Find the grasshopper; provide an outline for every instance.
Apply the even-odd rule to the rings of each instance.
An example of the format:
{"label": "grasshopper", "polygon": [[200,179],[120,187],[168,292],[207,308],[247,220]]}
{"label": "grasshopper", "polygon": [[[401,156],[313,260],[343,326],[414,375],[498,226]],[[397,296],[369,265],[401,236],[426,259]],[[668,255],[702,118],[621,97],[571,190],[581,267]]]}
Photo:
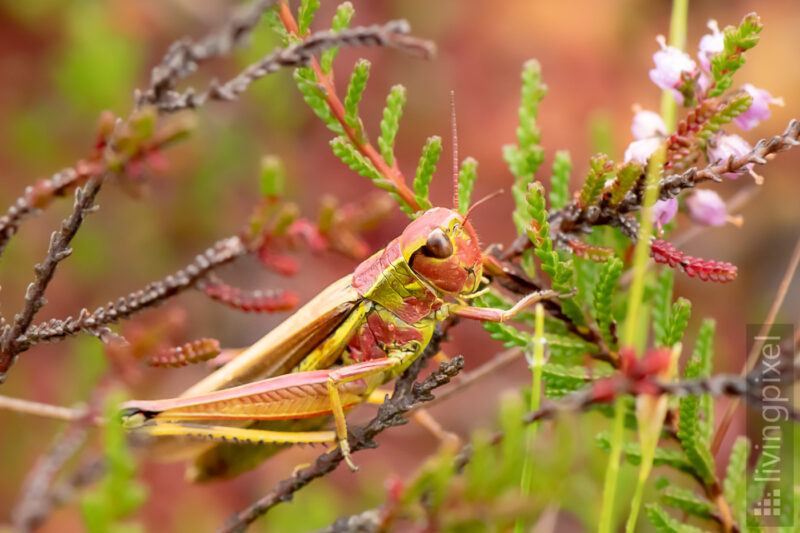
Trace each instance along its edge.
{"label": "grasshopper", "polygon": [[[465,301],[480,293],[483,257],[475,231],[466,216],[452,209],[436,207],[421,215],[383,249],[360,264],[353,273],[334,283],[281,324],[227,364],[188,390],[181,398],[146,401],[128,401],[122,407],[127,428],[154,436],[170,435],[204,437],[211,440],[253,443],[308,443],[337,441],[350,469],[356,469],[350,457],[344,412],[370,397],[372,392],[404,371],[424,350],[431,338],[436,324],[452,316],[483,321],[504,322],[535,301],[559,295],[553,291],[538,291],[526,296],[509,309],[471,307]],[[292,420],[333,414],[336,431],[278,431],[205,424],[214,420]]]}
{"label": "grasshopper", "polygon": [[[403,372],[418,358],[429,343],[437,324],[451,317],[504,323],[533,302],[560,295],[554,291],[537,291],[526,296],[509,309],[482,308],[468,305],[468,301],[490,289],[481,289],[484,261],[491,267],[492,261],[482,252],[469,216],[480,200],[463,215],[458,212],[458,173],[455,119],[453,115],[453,153],[454,209],[435,207],[420,215],[383,249],[359,264],[353,273],[333,283],[294,314],[232,360],[176,398],[151,401],[128,401],[122,407],[124,425],[133,432],[146,435],[195,437],[223,443],[252,443],[260,445],[337,442],[350,469],[356,469],[350,456],[345,411],[364,401],[379,403],[384,397],[376,390]],[[237,422],[267,421],[270,428],[236,426]],[[335,431],[318,430],[331,414],[335,420]],[[212,465],[210,476],[195,472],[195,478],[218,477],[220,468]],[[238,461],[236,457],[226,458],[223,454],[208,461],[222,463]],[[227,425],[211,425],[211,421],[226,421]],[[223,464],[222,475],[230,475]]]}

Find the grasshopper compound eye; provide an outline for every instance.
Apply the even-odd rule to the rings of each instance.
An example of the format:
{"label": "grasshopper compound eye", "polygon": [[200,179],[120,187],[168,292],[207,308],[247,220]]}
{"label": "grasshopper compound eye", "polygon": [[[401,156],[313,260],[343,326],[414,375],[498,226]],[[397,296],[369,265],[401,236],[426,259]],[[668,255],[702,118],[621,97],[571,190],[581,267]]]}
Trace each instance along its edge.
{"label": "grasshopper compound eye", "polygon": [[453,252],[453,246],[450,240],[444,232],[439,227],[430,232],[427,238],[425,247],[423,249],[423,253],[427,256],[439,259],[444,259],[450,257]]}

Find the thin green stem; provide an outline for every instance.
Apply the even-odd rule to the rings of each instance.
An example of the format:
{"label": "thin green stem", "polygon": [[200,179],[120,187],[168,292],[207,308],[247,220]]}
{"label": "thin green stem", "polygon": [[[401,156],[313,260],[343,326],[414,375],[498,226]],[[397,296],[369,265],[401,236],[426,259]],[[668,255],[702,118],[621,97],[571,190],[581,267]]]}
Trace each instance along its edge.
{"label": "thin green stem", "polygon": [[[658,194],[658,178],[666,157],[666,148],[663,143],[651,157],[648,167],[638,242],[634,251],[633,278],[629,294],[628,308],[621,346],[632,346],[635,340],[644,289],[644,281],[649,253],[650,241],[653,226],[652,209]],[[609,460],[606,471],[600,521],[598,531],[602,533],[611,533],[611,523],[622,449],[625,409],[622,399],[618,398],[615,406],[614,423]]]}
{"label": "thin green stem", "polygon": [[[639,237],[635,252],[633,275],[625,334],[625,342],[629,346],[638,326],[637,319],[644,289],[644,277],[646,270],[650,244],[650,237],[653,227],[651,208],[658,196],[658,179],[666,158],[666,145],[662,145],[651,157],[648,170]],[[626,533],[634,533],[646,482],[651,472],[661,424],[650,428],[644,426],[650,421],[639,417],[640,440],[642,455],[637,483],[631,504],[631,509],[626,526]],[[673,0],[670,28],[670,45],[680,50],[685,50],[688,21],[688,0]],[[675,129],[677,120],[677,104],[671,91],[666,90],[662,93],[661,112],[669,133]]]}
{"label": "thin green stem", "polygon": [[[689,0],[673,0],[670,23],[669,40],[669,45],[680,50],[685,50],[686,47],[688,19],[688,10]],[[677,104],[671,91],[666,90],[662,92],[661,109],[662,117],[666,125],[668,132],[674,131],[676,126]]]}
{"label": "thin green stem", "polygon": [[[634,252],[633,279],[630,290],[626,320],[622,340],[622,346],[634,346],[644,291],[644,282],[649,252],[651,234],[653,229],[652,208],[658,197],[658,182],[660,173],[666,158],[666,145],[662,145],[651,157],[649,161],[640,224],[639,238]],[[623,402],[618,398],[615,407],[614,422],[609,461],[607,466],[602,505],[598,531],[602,533],[611,533],[612,515],[622,449],[625,411]],[[680,49],[684,49],[686,44],[688,9],[688,0],[673,0],[673,4],[670,25],[670,44]],[[644,486],[652,466],[652,456],[647,457],[643,456],[637,485],[627,527],[632,532],[641,503]],[[674,131],[677,120],[677,106],[671,91],[664,90],[662,94],[661,112],[668,131]]]}
{"label": "thin green stem", "polygon": [[666,147],[663,143],[651,156],[648,166],[638,239],[634,252],[634,260],[632,270],[633,276],[629,294],[627,313],[621,344],[625,346],[633,346],[635,342],[644,290],[644,282],[650,248],[650,240],[653,229],[652,209],[658,197],[659,190],[658,183],[660,173],[666,158]]}
{"label": "thin green stem", "polygon": [[[530,412],[538,411],[540,404],[542,381],[542,369],[544,362],[544,309],[542,304],[537,304],[535,308],[535,325],[532,352],[532,384],[530,402]],[[526,451],[523,463],[520,485],[520,493],[525,499],[530,493],[533,475],[533,449],[538,423],[533,423],[526,430]],[[524,533],[526,524],[520,519],[515,522],[515,533]]]}
{"label": "thin green stem", "polygon": [[643,497],[644,488],[652,467],[655,452],[655,448],[652,447],[647,450],[642,449],[641,464],[637,482],[631,505],[631,509],[626,526],[626,533],[634,533]]}
{"label": "thin green stem", "polygon": [[625,412],[625,402],[619,397],[615,404],[614,418],[611,439],[610,457],[606,469],[603,492],[601,513],[598,525],[598,533],[611,533],[612,529],[613,508],[620,466],[620,462],[623,440]]}

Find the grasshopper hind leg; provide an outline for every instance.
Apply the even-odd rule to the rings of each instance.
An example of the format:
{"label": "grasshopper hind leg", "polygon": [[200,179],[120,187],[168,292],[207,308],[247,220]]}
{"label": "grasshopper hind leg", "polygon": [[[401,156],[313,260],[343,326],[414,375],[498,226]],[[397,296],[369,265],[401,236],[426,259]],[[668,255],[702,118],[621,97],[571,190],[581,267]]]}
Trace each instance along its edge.
{"label": "grasshopper hind leg", "polygon": [[277,431],[265,429],[244,428],[228,426],[217,426],[201,424],[164,422],[165,423],[146,424],[139,427],[137,432],[155,436],[180,436],[190,438],[198,438],[218,442],[238,444],[295,444],[326,443],[335,442],[336,434],[332,431]]}

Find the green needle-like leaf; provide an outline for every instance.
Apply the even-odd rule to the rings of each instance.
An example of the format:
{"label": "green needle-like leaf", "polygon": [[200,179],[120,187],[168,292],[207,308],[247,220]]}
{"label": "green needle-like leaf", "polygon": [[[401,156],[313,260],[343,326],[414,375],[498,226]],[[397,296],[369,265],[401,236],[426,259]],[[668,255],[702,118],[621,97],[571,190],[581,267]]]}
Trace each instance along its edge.
{"label": "green needle-like leaf", "polygon": [[459,213],[464,214],[468,211],[475,182],[477,178],[477,171],[478,163],[474,158],[468,157],[461,164],[461,168],[459,172],[458,181]]}
{"label": "green needle-like leaf", "polygon": [[712,57],[710,61],[712,75],[714,83],[708,93],[709,98],[721,95],[732,86],[734,73],[745,64],[744,52],[752,48],[758,43],[759,35],[763,28],[759,17],[753,13],[746,15],[738,27],[727,27],[724,31],[724,49]]}
{"label": "green needle-like leaf", "polygon": [[592,157],[590,161],[590,169],[580,195],[580,202],[583,207],[588,207],[594,204],[597,200],[603,188],[606,181],[614,176],[614,165],[605,154],[599,153]]}
{"label": "green needle-like leaf", "polygon": [[300,36],[304,36],[308,31],[313,20],[315,14],[320,5],[319,0],[301,0],[301,4],[298,11],[297,21],[298,25],[298,32]]}
{"label": "green needle-like leaf", "polygon": [[674,281],[674,270],[664,268],[659,274],[653,292],[653,300],[652,309],[654,338],[656,346],[667,346],[667,336],[669,329],[669,325],[671,305]]}
{"label": "green needle-like leaf", "polygon": [[384,190],[390,191],[394,190],[394,184],[390,181],[383,178],[368,159],[361,154],[352,144],[348,139],[340,136],[331,140],[330,143],[334,154],[354,171],[360,175],[370,179],[379,187]]}
{"label": "green needle-like leaf", "polygon": [[[692,355],[686,365],[684,378],[688,379],[702,377],[710,377],[711,373],[713,356],[713,343],[715,328],[715,321],[707,318],[701,325]],[[704,439],[709,443],[713,433],[714,427],[713,417],[714,413],[713,399],[710,394],[700,395],[701,427]]]}
{"label": "green needle-like leaf", "polygon": [[[571,292],[575,288],[574,277],[574,264],[570,261],[562,261],[554,248],[549,232],[548,213],[545,206],[544,189],[541,183],[537,181],[530,184],[528,190],[528,198],[527,213],[530,224],[527,232],[534,246],[534,253],[541,260],[541,269],[550,276],[552,288],[565,294]],[[577,299],[573,297],[561,297],[562,312],[576,324],[581,326],[585,325],[586,321]]]}
{"label": "green needle-like leaf", "polygon": [[619,170],[611,192],[611,197],[610,202],[613,206],[619,204],[641,175],[643,171],[642,165],[635,162],[629,162]]}
{"label": "green needle-like leaf", "polygon": [[340,135],[344,134],[342,127],[331,111],[326,99],[326,95],[318,83],[313,69],[305,67],[295,70],[294,77],[298,87],[306,102],[312,110],[326,125],[331,130]]}
{"label": "green needle-like leaf", "polygon": [[415,194],[415,199],[422,211],[430,209],[432,205],[429,199],[429,186],[434,174],[442,148],[441,138],[437,136],[433,136],[428,138],[422,152],[413,183],[413,187]]}
{"label": "green needle-like leaf", "polygon": [[701,433],[699,421],[699,408],[700,400],[695,395],[680,399],[679,410],[678,437],[686,455],[699,477],[707,483],[712,483],[714,478],[714,461],[707,444]]}
{"label": "green needle-like leaf", "polygon": [[399,121],[402,116],[403,111],[403,107],[406,101],[406,89],[401,85],[395,85],[388,94],[383,112],[383,117],[380,124],[381,134],[378,140],[378,145],[382,156],[385,162],[390,166],[394,165],[394,144],[399,126]]}
{"label": "green needle-like leaf", "polygon": [[743,91],[734,96],[728,101],[722,104],[718,111],[705,122],[702,128],[697,132],[696,136],[701,139],[706,140],[723,126],[731,122],[735,118],[746,111],[752,105],[752,97],[747,93]]}
{"label": "green needle-like leaf", "polygon": [[283,195],[285,183],[285,170],[281,159],[276,156],[269,155],[262,158],[261,163],[261,178],[260,183],[262,196],[270,197],[281,196]]}
{"label": "green needle-like leaf", "polygon": [[503,155],[512,173],[516,178],[512,187],[512,193],[516,206],[513,216],[514,222],[520,235],[524,234],[528,228],[529,218],[527,214],[527,191],[529,183],[533,180],[534,174],[544,159],[544,150],[539,144],[542,136],[537,124],[538,108],[540,103],[547,91],[547,87],[542,83],[541,70],[540,64],[533,59],[525,63],[522,74],[522,82],[521,101],[519,109],[519,125],[517,129],[517,146],[511,145],[503,146]]}
{"label": "green needle-like leaf", "polygon": [[[693,467],[682,451],[664,447],[656,448],[653,464],[655,466],[668,466],[674,469],[692,476],[694,471]],[[626,460],[635,466],[641,465],[641,446],[639,442],[626,441],[623,445],[623,451]],[[597,435],[596,440],[599,447],[607,453],[611,447],[609,433],[605,432]],[[631,427],[635,427],[636,423],[634,420]]]}
{"label": "green needle-like leaf", "polygon": [[723,483],[724,496],[729,504],[732,508],[735,520],[740,524],[745,524],[747,515],[747,465],[750,454],[750,441],[745,437],[740,435],[735,442],[731,452],[725,479]]}
{"label": "green needle-like leaf", "polygon": [[646,511],[648,518],[651,523],[659,533],[704,533],[704,531],[696,527],[685,524],[673,518],[658,504],[653,503],[646,505]]}
{"label": "green needle-like leaf", "polygon": [[345,121],[349,126],[357,131],[360,138],[361,134],[361,128],[358,111],[358,105],[361,99],[366,86],[370,71],[371,63],[365,59],[360,59],[355,65],[348,85],[344,101],[345,115]]}
{"label": "green needle-like leaf", "polygon": [[614,337],[611,332],[610,327],[614,320],[612,309],[612,297],[622,272],[623,262],[615,256],[602,265],[596,284],[594,286],[594,303],[595,319],[597,323],[601,334],[606,342],[612,349],[616,347],[616,343]]}
{"label": "green needle-like leaf", "polygon": [[691,313],[691,302],[684,298],[680,298],[673,303],[666,333],[664,345],[670,347],[681,341]]}
{"label": "green needle-like leaf", "polygon": [[556,152],[553,163],[550,195],[549,197],[551,209],[557,210],[566,206],[569,201],[569,186],[570,174],[572,166],[568,150],[560,150]]}
{"label": "green needle-like leaf", "polygon": [[[337,10],[332,22],[332,30],[338,32],[348,28],[354,12],[354,8],[350,2],[344,2],[338,6]],[[333,63],[338,53],[339,47],[337,46],[324,51],[321,56],[320,63],[321,69],[323,73],[328,74],[331,72]]]}
{"label": "green needle-like leaf", "polygon": [[661,501],[666,505],[682,510],[689,514],[703,518],[708,519],[712,517],[713,504],[703,497],[696,494],[692,491],[671,485],[664,490],[661,495]]}

